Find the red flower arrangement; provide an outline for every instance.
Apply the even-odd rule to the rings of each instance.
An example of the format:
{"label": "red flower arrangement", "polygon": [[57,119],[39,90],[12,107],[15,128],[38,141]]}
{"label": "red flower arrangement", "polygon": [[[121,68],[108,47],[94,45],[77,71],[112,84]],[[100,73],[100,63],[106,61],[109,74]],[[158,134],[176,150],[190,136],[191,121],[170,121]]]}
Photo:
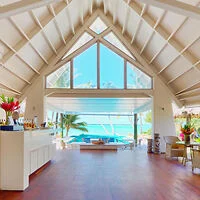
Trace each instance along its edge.
{"label": "red flower arrangement", "polygon": [[182,128],[181,126],[181,132],[185,135],[189,135],[194,132],[194,127],[189,123],[185,124]]}
{"label": "red flower arrangement", "polygon": [[19,101],[14,101],[14,98],[12,97],[5,97],[5,96],[3,93],[0,97],[2,101],[2,104],[1,102],[0,106],[4,111],[5,109],[6,115],[6,124],[8,124],[8,117],[12,115],[13,111],[18,110],[20,108]]}

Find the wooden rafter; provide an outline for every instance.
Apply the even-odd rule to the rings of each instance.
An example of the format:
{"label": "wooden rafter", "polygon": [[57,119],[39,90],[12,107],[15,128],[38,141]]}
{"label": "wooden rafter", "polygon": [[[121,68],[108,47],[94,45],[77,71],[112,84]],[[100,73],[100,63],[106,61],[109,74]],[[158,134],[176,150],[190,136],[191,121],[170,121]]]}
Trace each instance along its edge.
{"label": "wooden rafter", "polygon": [[[124,45],[133,53],[137,60],[139,62],[143,65],[145,69],[143,70],[146,71],[148,74],[147,70],[148,72],[153,74],[153,76],[157,77],[157,78],[169,92],[176,103],[180,106],[182,106],[182,104],[174,94],[174,92],[171,88],[167,86],[166,81],[161,77],[156,75],[156,72],[153,66],[149,65],[145,58],[140,55],[138,50],[136,46],[131,45],[130,41],[132,39],[125,35],[122,35],[121,30],[120,32],[121,28],[117,23],[116,25],[112,27],[112,29],[116,36],[122,41],[123,41]],[[107,25],[108,26],[114,25],[112,23],[112,18],[108,15],[105,16],[102,11],[100,11],[100,15],[101,17]]]}
{"label": "wooden rafter", "polygon": [[[76,34],[74,35],[69,35],[66,41],[67,45],[65,47],[64,43],[58,50],[58,55],[54,56],[51,57],[48,65],[46,64],[42,67],[40,71],[41,75],[40,77],[34,76],[31,82],[32,82],[32,85],[28,86],[27,86],[22,90],[22,94],[20,98],[23,99],[30,90],[33,85],[39,80],[41,79],[39,78],[44,76],[55,69],[55,65],[74,44],[78,39],[85,31],[85,28],[90,26],[94,21],[97,17],[99,12],[97,10],[93,12],[92,16],[91,16],[88,14],[84,20],[85,21],[84,26],[78,25],[75,29]],[[44,67],[47,66],[49,67]]]}
{"label": "wooden rafter", "polygon": [[[30,42],[26,39],[22,39],[24,40],[21,40],[18,44],[13,47],[13,50],[14,48],[17,52],[21,49],[27,44]],[[44,19],[42,25],[43,23],[43,27],[45,27],[54,17],[50,15],[51,16],[48,16]],[[29,36],[30,41],[35,35],[39,33],[42,29],[38,28],[35,28],[33,32],[32,30],[33,34],[28,34]],[[11,58],[13,57],[11,56],[15,56],[14,55],[11,51],[7,53],[4,57],[4,62],[6,62]],[[60,9],[58,11],[57,9],[56,15],[58,15],[61,11],[65,9],[66,7],[72,0],[68,0],[68,4],[64,4],[58,8]]]}
{"label": "wooden rafter", "polygon": [[21,94],[21,92],[9,86],[8,85],[1,82],[0,81],[0,85],[1,85],[7,89],[16,93],[19,95]]}
{"label": "wooden rafter", "polygon": [[103,0],[104,12],[106,15],[108,11],[108,4],[107,6],[108,1],[107,0]]}
{"label": "wooden rafter", "polygon": [[44,28],[42,24],[38,18],[34,13],[34,11],[30,11],[30,15],[31,15],[35,22],[39,27],[41,30],[44,37],[46,41],[49,45],[49,46],[53,51],[57,56],[57,52],[56,48],[55,48],[50,40],[44,30]]}
{"label": "wooden rafter", "polygon": [[10,21],[13,25],[19,32],[24,39],[28,41],[26,42],[30,44],[30,45],[38,55],[44,62],[48,64],[48,61],[46,59],[39,50],[35,47],[31,41],[31,39],[29,37],[19,25],[17,25],[17,23],[10,17],[9,19]]}
{"label": "wooden rafter", "polygon": [[[68,7],[66,7],[66,13],[68,21],[68,23],[69,23],[73,34],[75,35],[75,29],[73,24],[72,21],[71,17],[69,13]],[[65,3],[68,5],[66,1]]]}
{"label": "wooden rafter", "polygon": [[[28,62],[24,60],[22,56],[19,56],[21,55],[17,52],[19,51],[17,51],[13,48],[12,47],[12,46],[8,44],[8,43],[3,40],[0,40],[7,48],[9,48],[12,53],[11,55],[13,56],[16,55],[22,62],[26,64],[26,66],[27,66],[35,73],[39,75],[40,74],[34,67],[27,63]],[[7,59],[3,57],[3,63],[6,63]]]}
{"label": "wooden rafter", "polygon": [[151,40],[153,36],[155,33],[155,31],[157,27],[161,21],[164,17],[166,13],[166,11],[164,11],[161,15],[156,21],[151,34],[149,36],[143,46],[140,52],[140,54],[142,54],[147,46]]}
{"label": "wooden rafter", "polygon": [[149,89],[145,89],[131,90],[113,90],[105,89],[107,90],[102,89],[97,92],[96,90],[88,90],[80,89],[72,90],[74,89],[56,88],[47,88],[49,89],[45,89],[45,95],[50,96],[54,96],[54,94],[58,94],[63,95],[70,97],[84,97],[82,96],[89,97],[123,97],[133,97],[144,98],[151,97],[153,94],[153,90]]}
{"label": "wooden rafter", "polygon": [[[184,24],[187,19],[188,18],[185,18],[179,27],[174,32],[169,35],[168,34],[162,27],[158,26],[157,25],[157,29],[155,31],[160,35],[166,40],[167,40],[168,44],[169,44],[179,52],[180,52],[184,49],[185,49],[181,44],[171,37],[173,37],[173,36],[180,27],[181,26]],[[189,52],[183,52],[185,53],[181,54],[190,64],[191,62],[191,66],[195,66],[196,68],[196,64],[198,61],[198,59],[193,55]],[[154,29],[154,20],[147,14],[143,16],[140,17],[146,22],[147,23]],[[132,1],[129,5],[139,16],[141,12],[141,11],[140,7],[134,2]],[[151,64],[151,60],[149,63]],[[167,45],[166,43],[165,45]]]}
{"label": "wooden rafter", "polygon": [[92,15],[93,11],[93,5],[94,1],[92,0],[90,0],[90,10],[89,8],[90,12],[90,15]]}
{"label": "wooden rafter", "polygon": [[[184,24],[189,18],[187,17],[185,17],[183,21],[181,23],[168,37],[167,39],[166,37],[166,42],[161,48],[153,57],[150,61],[149,63],[152,63],[156,58],[165,48],[168,44],[171,39]],[[181,52],[183,50],[185,50],[183,49],[185,48],[181,49],[177,52]],[[199,6],[200,3],[197,3],[196,6]],[[185,51],[182,52],[183,54],[184,52]]]}
{"label": "wooden rafter", "polygon": [[191,84],[193,85],[187,86],[187,87],[180,90],[181,91],[176,92],[176,95],[182,94],[183,92],[187,91],[191,88],[200,83],[200,81],[196,81],[198,82]]}
{"label": "wooden rafter", "polygon": [[[177,40],[172,39],[172,36],[171,36],[167,33],[166,32],[162,27],[158,26],[156,27],[158,28],[154,30],[166,40],[168,40],[167,42],[174,48],[179,52],[184,48],[181,44],[176,41]],[[142,16],[141,15],[141,10],[140,8],[135,2],[131,1],[129,5],[141,18],[144,22],[148,23],[153,30],[155,25],[154,20],[149,16],[151,15],[146,14]],[[192,64],[196,61],[196,57],[195,59],[194,56],[188,53],[189,54],[184,53],[186,54],[182,54],[186,59],[187,60]],[[148,62],[151,63],[151,62],[152,61]]]}
{"label": "wooden rafter", "polygon": [[11,70],[10,71],[9,67],[7,67],[4,65],[1,66],[8,72],[22,81],[30,85],[31,83],[27,80],[17,74]]}
{"label": "wooden rafter", "polygon": [[[137,11],[137,13],[140,17],[138,22],[136,26],[136,29],[132,37],[131,44],[133,43],[140,28],[142,22],[142,18],[146,11],[147,7],[148,6],[144,5],[143,6],[140,12],[138,13]],[[133,2],[129,2],[130,7],[131,5],[131,3]]]}
{"label": "wooden rafter", "polygon": [[6,18],[11,16],[13,15],[17,15],[17,14],[32,10],[33,9],[48,5],[51,3],[62,1],[63,0],[22,0],[20,1],[0,7],[0,19]]}
{"label": "wooden rafter", "polygon": [[117,10],[119,2],[120,1],[116,0],[116,2],[113,6],[113,23],[114,25],[117,21]]}
{"label": "wooden rafter", "polygon": [[130,14],[130,7],[129,6],[130,0],[128,0],[127,4],[128,2],[128,4],[126,8],[126,12],[124,21],[123,24],[122,33],[123,35],[125,31],[128,23],[128,21]]}
{"label": "wooden rafter", "polygon": [[84,23],[84,4],[82,0],[80,3],[80,19],[82,26]]}
{"label": "wooden rafter", "polygon": [[54,17],[53,20],[55,24],[56,28],[63,43],[66,45],[66,42],[63,34],[58,22],[56,16],[57,16],[55,12],[54,8],[51,3],[48,7],[50,12],[53,16]]}
{"label": "wooden rafter", "polygon": [[153,5],[153,6],[161,8],[168,11],[174,12],[181,15],[198,19],[199,21],[200,19],[200,8],[191,5],[180,1],[172,0],[138,0],[146,4]]}

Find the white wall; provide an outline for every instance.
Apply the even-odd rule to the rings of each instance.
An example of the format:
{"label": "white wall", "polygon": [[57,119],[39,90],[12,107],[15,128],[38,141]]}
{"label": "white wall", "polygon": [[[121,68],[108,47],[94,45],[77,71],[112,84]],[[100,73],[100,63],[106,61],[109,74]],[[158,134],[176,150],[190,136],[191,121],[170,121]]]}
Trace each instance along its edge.
{"label": "white wall", "polygon": [[176,135],[174,120],[173,115],[172,104],[172,100],[171,96],[165,89],[160,81],[155,78],[154,84],[155,92],[154,90],[153,105],[153,133],[159,133],[160,135],[160,142],[161,140],[160,148],[161,152],[165,152],[165,143],[163,137],[164,136],[171,135],[169,136]]}
{"label": "white wall", "polygon": [[26,94],[27,99],[26,100],[26,105],[25,114],[24,118],[27,119],[34,119],[34,116],[36,116],[38,117],[38,121],[39,125],[44,122],[45,119],[44,114],[44,88],[43,77],[41,77],[36,84],[32,86],[28,92]]}

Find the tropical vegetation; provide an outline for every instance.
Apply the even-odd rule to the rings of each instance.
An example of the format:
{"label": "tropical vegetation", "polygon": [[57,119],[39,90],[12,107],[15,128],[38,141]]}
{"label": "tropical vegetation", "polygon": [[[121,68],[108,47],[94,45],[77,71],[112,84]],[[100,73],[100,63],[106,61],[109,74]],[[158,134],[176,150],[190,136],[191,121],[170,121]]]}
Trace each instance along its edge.
{"label": "tropical vegetation", "polygon": [[[74,129],[79,130],[84,132],[88,132],[88,129],[86,128],[87,124],[86,122],[78,122],[79,118],[80,119],[78,115],[70,114],[64,114],[62,118],[61,125],[62,129],[64,125],[66,130],[66,135],[67,137],[70,129]],[[63,138],[63,130],[62,133],[61,137]]]}

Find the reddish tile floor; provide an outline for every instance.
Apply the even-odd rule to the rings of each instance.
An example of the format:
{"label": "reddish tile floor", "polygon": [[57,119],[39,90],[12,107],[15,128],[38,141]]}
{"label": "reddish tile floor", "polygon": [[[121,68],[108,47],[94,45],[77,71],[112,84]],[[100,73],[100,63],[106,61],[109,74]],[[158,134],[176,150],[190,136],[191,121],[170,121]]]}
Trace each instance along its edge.
{"label": "reddish tile floor", "polygon": [[16,192],[0,191],[0,200],[187,200],[200,200],[200,170],[196,170],[196,174],[192,174],[191,166],[184,167],[183,165],[175,160],[171,161],[165,160],[163,155],[159,155],[147,154],[146,151],[137,149],[136,151],[90,151],[68,150],[60,150],[57,152],[56,159],[49,164],[43,171],[36,174],[30,178],[30,187],[23,192]]}

